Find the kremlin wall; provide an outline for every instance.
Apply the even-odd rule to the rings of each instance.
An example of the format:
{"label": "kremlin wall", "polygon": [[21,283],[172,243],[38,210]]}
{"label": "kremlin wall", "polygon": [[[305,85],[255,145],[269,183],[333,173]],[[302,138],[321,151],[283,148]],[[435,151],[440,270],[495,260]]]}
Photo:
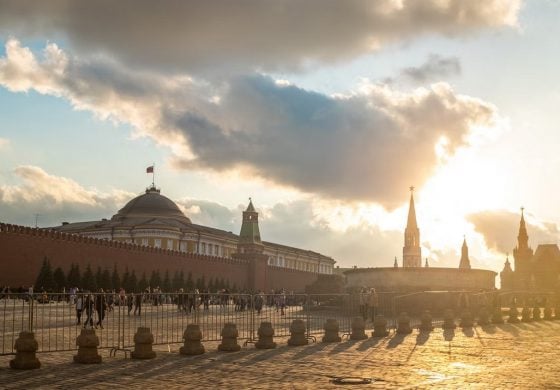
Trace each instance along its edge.
{"label": "kremlin wall", "polygon": [[[53,268],[61,267],[66,273],[72,263],[79,264],[82,271],[89,263],[93,268],[112,269],[116,263],[120,275],[124,272],[125,268],[134,269],[138,277],[145,272],[148,278],[153,270],[168,271],[172,274],[176,271],[192,272],[193,278],[205,276],[207,280],[211,277],[220,276],[242,289],[254,287],[249,285],[250,270],[255,267],[254,261],[246,259],[229,258],[183,252],[128,243],[98,239],[48,230],[5,224],[0,224],[0,247],[2,251],[0,263],[0,283],[14,287],[28,286],[34,283],[44,258],[48,258]],[[267,289],[275,289],[284,288],[288,290],[301,291],[317,279],[317,274],[308,272],[265,265],[267,267],[259,267],[261,272],[253,276],[263,281]]]}

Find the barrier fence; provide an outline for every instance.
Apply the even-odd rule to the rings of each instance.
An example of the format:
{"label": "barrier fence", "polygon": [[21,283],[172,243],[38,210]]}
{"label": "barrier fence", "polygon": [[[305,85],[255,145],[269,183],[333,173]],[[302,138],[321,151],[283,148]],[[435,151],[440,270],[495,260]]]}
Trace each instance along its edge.
{"label": "barrier fence", "polygon": [[99,293],[91,294],[6,294],[0,297],[0,355],[15,354],[14,343],[21,331],[33,331],[40,347],[38,352],[71,351],[76,349],[76,339],[83,327],[95,327],[101,347],[115,350],[132,348],[137,327],[150,327],[156,345],[183,343],[183,333],[188,324],[194,323],[200,326],[204,341],[219,341],[224,323],[236,323],[240,340],[248,342],[256,341],[259,324],[264,321],[271,322],[277,337],[288,337],[290,324],[296,319],[304,320],[309,338],[322,333],[326,319],[332,318],[338,321],[341,334],[350,333],[352,319],[359,315],[366,319],[366,326],[372,329],[374,315],[381,314],[387,319],[389,328],[396,328],[398,315],[402,310],[409,313],[412,328],[420,324],[419,316],[426,309],[432,313],[434,327],[442,324],[443,310],[451,308],[458,314],[463,307],[469,307],[474,315],[482,306],[507,308],[513,304],[518,307],[559,305],[558,298],[546,293],[524,292],[438,292],[428,291],[405,294],[394,292],[378,293],[374,311],[369,303],[367,294],[204,294],[184,293],[130,294],[122,297],[116,294]]}

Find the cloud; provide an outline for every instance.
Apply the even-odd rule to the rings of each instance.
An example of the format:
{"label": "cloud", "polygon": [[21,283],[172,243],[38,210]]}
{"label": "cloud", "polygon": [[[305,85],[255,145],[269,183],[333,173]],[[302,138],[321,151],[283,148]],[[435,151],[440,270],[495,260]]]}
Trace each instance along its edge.
{"label": "cloud", "polygon": [[205,169],[223,172],[233,169],[241,169],[277,184],[338,199],[375,201],[387,206],[396,206],[403,198],[403,189],[413,183],[419,186],[430,176],[439,161],[434,147],[444,138],[447,155],[452,155],[459,147],[467,145],[466,139],[475,127],[489,127],[495,124],[497,112],[494,106],[481,100],[455,93],[448,84],[440,83],[403,93],[386,86],[366,85],[359,92],[330,96],[276,82],[272,78],[257,74],[233,77],[214,83],[184,75],[166,78],[148,72],[127,70],[113,61],[70,58],[54,44],[48,44],[41,59],[12,39],[6,44],[6,57],[0,59],[0,84],[13,91],[35,90],[39,92],[66,98],[77,108],[89,110],[104,118],[130,123],[139,135],[148,136],[172,149],[176,167],[187,169]]}
{"label": "cloud", "polygon": [[453,76],[459,75],[461,72],[461,65],[459,59],[456,57],[445,57],[435,54],[430,54],[426,62],[418,67],[408,67],[401,70],[400,76],[414,83],[420,84]]}
{"label": "cloud", "polygon": [[[468,215],[467,220],[473,224],[476,231],[483,235],[488,248],[496,250],[502,253],[512,253],[513,248],[517,246],[517,237],[519,229],[520,218],[519,213],[514,213],[503,210],[497,210],[495,211],[485,211]],[[554,223],[542,223],[535,221],[531,221],[526,214],[526,227],[528,232],[530,244],[535,250],[538,244],[547,243],[557,243],[560,237],[560,231],[558,225]]]}
{"label": "cloud", "polygon": [[318,62],[326,63],[347,60],[372,51],[393,42],[413,39],[423,35],[442,34],[447,36],[464,35],[481,29],[515,25],[522,0],[422,0],[385,0],[379,1],[353,0],[341,2],[336,0],[278,0],[272,1],[250,0],[239,2],[224,0],[199,2],[179,0],[167,0],[164,5],[147,0],[121,1],[116,2],[107,0],[70,2],[66,1],[44,2],[2,0],[0,4],[0,32],[53,40],[64,39],[77,52],[113,56],[134,67],[164,68],[195,73],[218,69],[232,71],[258,68],[268,70],[292,69]]}
{"label": "cloud", "polygon": [[10,140],[5,138],[0,138],[0,149],[4,148],[10,145]]}
{"label": "cloud", "polygon": [[39,214],[39,226],[51,226],[58,225],[63,221],[76,221],[93,220],[103,218],[108,218],[115,213],[117,209],[123,206],[134,194],[120,190],[115,190],[109,193],[103,193],[93,189],[87,189],[76,182],[68,178],[52,175],[46,172],[42,168],[34,166],[19,166],[13,171],[13,175],[23,183],[16,185],[0,185],[0,213],[3,222],[28,225],[34,223],[34,214]]}

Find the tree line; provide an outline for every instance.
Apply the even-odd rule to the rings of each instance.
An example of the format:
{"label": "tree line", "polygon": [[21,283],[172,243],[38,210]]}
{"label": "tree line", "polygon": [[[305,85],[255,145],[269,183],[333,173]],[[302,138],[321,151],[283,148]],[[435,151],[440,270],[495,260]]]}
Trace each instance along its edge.
{"label": "tree line", "polygon": [[237,287],[235,283],[231,287],[229,281],[222,278],[211,278],[207,281],[204,275],[195,280],[189,271],[186,278],[183,271],[175,271],[172,277],[167,269],[162,275],[159,269],[152,271],[149,277],[144,271],[139,278],[134,269],[130,270],[127,266],[121,276],[115,263],[112,271],[99,267],[94,271],[89,263],[84,271],[80,271],[80,265],[72,263],[67,274],[60,266],[53,270],[49,260],[45,257],[36,279],[35,284],[36,291],[59,292],[72,287],[77,287],[81,290],[97,291],[100,287],[106,291],[124,289],[128,292],[141,292],[149,287],[154,288],[158,287],[164,292],[174,292],[182,288],[185,292],[197,289],[202,292],[207,289],[211,292],[227,288],[230,292],[237,292]]}

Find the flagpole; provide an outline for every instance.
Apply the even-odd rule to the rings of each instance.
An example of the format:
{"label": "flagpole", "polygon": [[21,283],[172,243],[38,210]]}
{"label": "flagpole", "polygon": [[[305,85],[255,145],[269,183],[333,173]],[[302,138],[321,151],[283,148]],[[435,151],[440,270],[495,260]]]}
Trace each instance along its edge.
{"label": "flagpole", "polygon": [[152,187],[155,188],[155,163],[154,161],[153,166],[152,172],[153,178],[152,183]]}

